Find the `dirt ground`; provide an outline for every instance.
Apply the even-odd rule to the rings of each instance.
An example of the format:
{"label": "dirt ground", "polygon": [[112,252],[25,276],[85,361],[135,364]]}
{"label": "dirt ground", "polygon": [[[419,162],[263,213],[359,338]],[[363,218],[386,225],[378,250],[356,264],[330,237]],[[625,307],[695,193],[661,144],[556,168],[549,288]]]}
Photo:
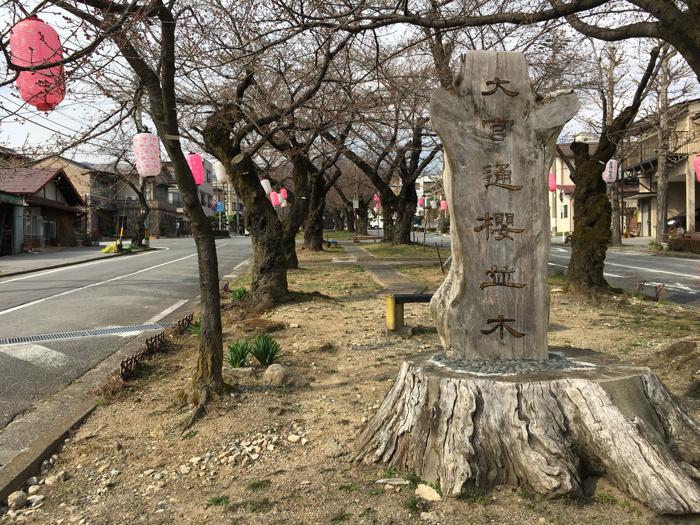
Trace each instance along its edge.
{"label": "dirt ground", "polygon": [[[329,254],[310,269],[289,273],[293,290],[316,290],[329,296],[281,306],[262,317],[281,324],[273,334],[283,348],[282,364],[290,369],[295,384],[285,387],[263,386],[260,371],[236,379],[228,369],[225,376],[234,384],[230,395],[213,403],[206,417],[183,435],[179,427],[188,413],[180,398],[196,360],[196,336],[188,335],[170,340],[168,352],[149,359],[142,374],[113,399],[104,401],[87,421],[62,447],[47,475],[66,471],[68,480],[41,486],[40,494],[46,496],[42,507],[22,515],[23,522],[38,524],[314,524],[355,523],[391,525],[422,523],[463,524],[578,524],[699,523],[692,518],[677,520],[657,517],[601,480],[591,501],[549,500],[517,487],[501,487],[492,493],[425,504],[415,498],[410,484],[387,489],[377,479],[402,475],[412,480],[410,474],[351,463],[354,436],[380,404],[393,381],[401,358],[439,345],[426,305],[409,305],[406,310],[406,323],[418,329],[409,340],[386,338],[383,329],[384,301],[373,295],[378,286],[361,269],[332,267]],[[573,299],[555,288],[552,294],[550,344],[589,348],[651,367],[680,396],[700,366],[700,318],[697,311],[620,296],[591,300]],[[228,304],[224,308],[225,342],[250,335],[251,323],[241,324],[236,306]],[[402,268],[402,272],[434,289],[441,279],[439,266]],[[697,420],[700,413],[700,399],[682,398]]]}

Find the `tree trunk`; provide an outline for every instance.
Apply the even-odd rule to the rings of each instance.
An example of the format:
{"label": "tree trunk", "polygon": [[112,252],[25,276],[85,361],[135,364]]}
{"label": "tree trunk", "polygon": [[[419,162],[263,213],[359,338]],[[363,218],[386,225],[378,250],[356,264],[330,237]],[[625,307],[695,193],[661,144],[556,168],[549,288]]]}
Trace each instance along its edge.
{"label": "tree trunk", "polygon": [[395,222],[394,215],[396,213],[398,200],[395,194],[389,188],[380,196],[381,200],[381,215],[383,223],[383,242],[387,242],[394,243]]}
{"label": "tree trunk", "polygon": [[369,211],[368,213],[367,203],[360,202],[360,207],[356,210],[357,216],[356,214],[357,220],[355,228],[355,232],[360,235],[368,235]]}
{"label": "tree trunk", "polygon": [[414,472],[418,477],[439,485],[443,495],[450,496],[488,491],[499,485],[520,485],[546,496],[582,496],[587,476],[602,476],[660,514],[700,513],[700,488],[694,479],[699,473],[691,465],[700,461],[700,428],[685,412],[676,399],[648,369],[606,364],[587,353],[578,361],[573,357],[552,358],[528,369],[499,370],[496,363],[445,360],[440,354],[432,358],[423,354],[402,362],[397,379],[375,415],[369,420],[356,440],[356,462],[394,466],[398,472]]}
{"label": "tree trunk", "polygon": [[667,242],[668,198],[668,180],[667,157],[670,148],[669,141],[670,130],[669,125],[669,112],[668,91],[670,84],[670,76],[667,69],[668,65],[667,60],[662,65],[659,78],[659,100],[657,109],[659,117],[658,137],[659,145],[657,160],[657,210],[656,243]]}
{"label": "tree trunk", "polygon": [[355,232],[355,222],[356,217],[354,208],[351,206],[345,208],[345,218],[348,232]]}
{"label": "tree trunk", "polygon": [[610,194],[609,196],[611,204],[612,224],[612,231],[611,244],[614,246],[622,246],[621,223],[621,211],[620,204],[621,182],[617,181],[610,185]]}
{"label": "tree trunk", "polygon": [[254,261],[252,271],[249,299],[251,303],[263,308],[269,307],[285,299],[288,295],[287,272],[287,262],[282,232],[282,225],[275,210],[260,185],[256,167],[251,158],[244,154],[239,154],[231,162],[231,168],[234,175],[234,185],[245,206],[245,225],[251,235]]}
{"label": "tree trunk", "polygon": [[589,158],[587,144],[574,142],[571,147],[575,157],[576,169],[574,197],[574,234],[572,238],[572,253],[567,272],[567,281],[570,288],[575,291],[585,291],[595,289],[605,289],[610,288],[603,275],[607,247],[610,237],[611,205],[606,193],[605,183],[602,178],[603,164],[594,159]]}
{"label": "tree trunk", "polygon": [[322,174],[317,171],[310,175],[310,186],[308,210],[304,227],[304,249],[317,252],[323,250],[323,220],[325,208],[326,188],[325,180]]}
{"label": "tree trunk", "polygon": [[393,244],[411,244],[411,233],[415,214],[417,206],[417,195],[415,189],[415,182],[404,184],[399,195],[396,210],[397,217],[394,225]]}

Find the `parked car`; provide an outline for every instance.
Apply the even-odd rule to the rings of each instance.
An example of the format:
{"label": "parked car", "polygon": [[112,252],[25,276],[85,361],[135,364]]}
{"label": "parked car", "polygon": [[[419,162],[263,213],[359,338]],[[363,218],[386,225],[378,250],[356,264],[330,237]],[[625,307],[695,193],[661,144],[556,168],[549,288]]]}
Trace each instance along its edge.
{"label": "parked car", "polygon": [[[686,214],[681,214],[670,218],[667,222],[668,233],[671,235],[681,236],[685,234],[687,225],[685,220],[687,219]],[[695,221],[696,227],[700,225],[700,208],[696,208]]]}
{"label": "parked car", "polygon": [[382,229],[383,227],[383,219],[380,217],[376,217],[370,221],[370,227],[373,229]]}

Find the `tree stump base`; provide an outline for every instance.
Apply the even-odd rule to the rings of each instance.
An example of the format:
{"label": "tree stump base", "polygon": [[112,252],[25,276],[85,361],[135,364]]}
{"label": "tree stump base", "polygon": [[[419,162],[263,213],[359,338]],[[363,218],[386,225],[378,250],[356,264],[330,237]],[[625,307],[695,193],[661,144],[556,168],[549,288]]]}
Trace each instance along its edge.
{"label": "tree stump base", "polygon": [[700,513],[700,474],[693,465],[700,464],[700,428],[687,414],[676,399],[649,369],[617,364],[597,353],[572,349],[551,349],[549,360],[471,361],[452,361],[443,354],[422,354],[403,361],[396,381],[378,411],[359,434],[355,461],[391,465],[404,472],[413,471],[422,478],[439,484],[444,495],[456,496],[465,491],[487,491],[499,485],[524,485],[545,496],[584,496],[584,479],[600,475],[659,514]]}

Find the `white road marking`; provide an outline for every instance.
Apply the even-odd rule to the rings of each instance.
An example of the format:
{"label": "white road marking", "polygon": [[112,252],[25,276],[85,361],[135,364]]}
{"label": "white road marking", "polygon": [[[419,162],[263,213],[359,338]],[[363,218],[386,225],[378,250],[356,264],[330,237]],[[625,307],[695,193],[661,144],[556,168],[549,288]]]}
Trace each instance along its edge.
{"label": "white road marking", "polygon": [[28,362],[34,365],[44,368],[51,368],[65,365],[69,362],[70,357],[64,354],[40,345],[28,343],[13,344],[0,346],[0,353],[4,354],[17,359]]}
{"label": "white road marking", "polygon": [[557,264],[549,262],[548,265],[553,266],[564,268],[568,268],[568,266],[564,265]]}
{"label": "white road marking", "polygon": [[231,270],[231,273],[224,275],[224,278],[233,278],[239,276],[233,272],[237,271],[236,270],[248,263],[253,258],[249,257],[240,263]]}
{"label": "white road marking", "polygon": [[[32,273],[18,277],[1,281],[0,284],[10,283],[51,274],[62,271],[82,268],[96,264],[105,263],[118,259],[117,257],[112,257],[112,258],[66,266],[37,273]],[[140,256],[144,256],[156,253],[162,249],[151,251],[138,255]],[[164,248],[161,250],[169,250],[169,248]]]}
{"label": "white road marking", "polygon": [[[4,310],[0,311],[0,316],[32,306],[39,304],[51,299],[68,295],[80,291],[116,281],[139,274],[197,256],[197,252],[186,256],[149,267],[133,272],[106,280],[94,283],[77,288],[69,290],[20,305]],[[217,249],[226,245],[229,243],[225,243],[218,246]]]}
{"label": "white road marking", "polygon": [[[700,272],[696,275],[687,274],[649,268],[644,268],[606,261],[605,264],[607,266],[614,266],[647,272],[659,273],[694,279],[700,279]],[[555,255],[550,256],[554,257],[570,259],[570,257],[567,257]]]}
{"label": "white road marking", "polygon": [[146,324],[153,324],[159,321],[179,308],[183,305],[189,301],[187,299],[183,299],[178,301],[171,306],[143,323]]}

